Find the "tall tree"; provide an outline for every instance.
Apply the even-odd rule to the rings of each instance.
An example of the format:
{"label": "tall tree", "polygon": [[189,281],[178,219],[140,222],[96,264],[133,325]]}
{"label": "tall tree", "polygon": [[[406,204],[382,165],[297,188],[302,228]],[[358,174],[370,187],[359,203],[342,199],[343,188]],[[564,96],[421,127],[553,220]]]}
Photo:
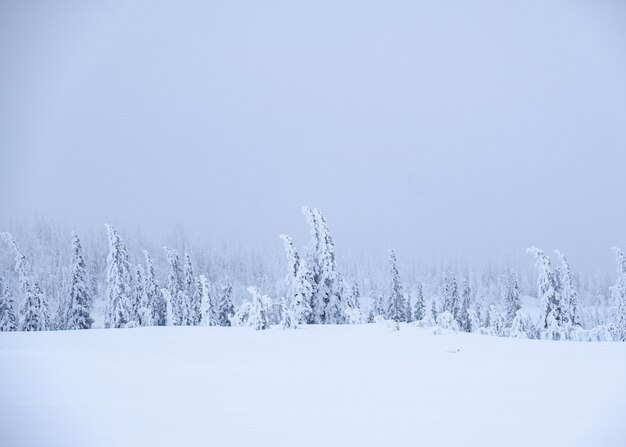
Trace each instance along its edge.
{"label": "tall tree", "polygon": [[187,314],[187,325],[195,325],[199,324],[200,316],[200,297],[198,288],[198,284],[194,275],[194,271],[191,256],[187,253],[185,254],[184,273],[184,289],[188,299]]}
{"label": "tall tree", "polygon": [[169,267],[168,274],[168,283],[167,287],[170,294],[172,309],[172,317],[174,325],[185,325],[187,320],[187,297],[184,288],[184,277],[183,272],[178,254],[175,250],[166,248],[167,259]]}
{"label": "tall tree", "polygon": [[504,300],[506,312],[506,320],[507,326],[510,326],[517,313],[521,308],[520,292],[519,289],[517,274],[511,271],[504,275]]}
{"label": "tall tree", "polygon": [[205,275],[200,275],[199,279],[201,287],[201,318],[200,323],[204,326],[214,326],[218,325],[216,317],[215,305],[212,298],[211,294],[211,290],[209,281]]}
{"label": "tall tree", "polygon": [[155,269],[151,258],[148,252],[144,250],[145,265],[144,288],[148,305],[151,311],[151,320],[153,325],[160,326],[165,326],[166,313],[165,302],[156,279]]}
{"label": "tall tree", "polygon": [[389,289],[387,313],[387,318],[397,322],[406,322],[407,320],[406,309],[407,311],[406,301],[404,295],[403,287],[398,270],[396,257],[394,251],[390,249],[389,254],[389,272],[390,276],[389,283]]}
{"label": "tall tree", "polygon": [[119,328],[124,327],[132,321],[132,293],[133,295],[130,261],[126,245],[120,237],[116,228],[110,224],[106,224],[108,234],[109,252],[107,259],[107,287],[106,292],[107,300],[107,304],[105,312],[105,327],[110,328]]}
{"label": "tall tree", "polygon": [[580,325],[578,313],[578,295],[574,283],[573,276],[570,265],[563,251],[559,249],[555,250],[555,251],[561,262],[561,266],[558,272],[559,276],[559,281],[561,288],[561,300],[563,304],[563,315],[564,325],[575,326]]}
{"label": "tall tree", "polygon": [[311,303],[313,292],[313,287],[311,284],[311,274],[308,269],[305,260],[300,257],[290,237],[281,233],[280,238],[283,240],[288,262],[287,286],[289,298],[287,302],[289,308],[292,309],[296,324],[301,324],[310,321],[312,312]]}
{"label": "tall tree", "polygon": [[71,330],[82,329],[90,329],[94,321],[90,316],[92,299],[90,295],[91,291],[89,280],[85,263],[83,257],[83,251],[81,243],[76,233],[72,233],[72,248],[71,261],[70,280],[68,306],[66,328]]}

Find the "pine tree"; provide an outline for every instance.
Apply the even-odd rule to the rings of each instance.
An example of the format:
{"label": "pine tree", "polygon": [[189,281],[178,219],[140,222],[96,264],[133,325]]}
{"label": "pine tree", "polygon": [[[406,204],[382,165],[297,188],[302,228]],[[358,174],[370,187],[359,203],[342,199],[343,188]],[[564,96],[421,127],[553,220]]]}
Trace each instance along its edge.
{"label": "pine tree", "polygon": [[560,281],[563,309],[563,315],[564,325],[569,326],[570,330],[575,326],[580,326],[578,311],[578,295],[574,284],[573,275],[569,263],[562,250],[557,249],[555,252],[561,261],[561,267],[558,272]]}
{"label": "pine tree", "polygon": [[107,259],[107,287],[106,291],[107,301],[107,307],[105,313],[105,327],[110,328],[118,328],[125,327],[132,319],[132,282],[130,270],[130,262],[128,252],[125,244],[119,236],[116,228],[109,224],[106,224],[108,234],[109,252]]}
{"label": "pine tree", "polygon": [[370,305],[370,309],[367,320],[367,323],[374,323],[377,316],[378,317],[386,317],[387,308],[384,297],[381,293],[375,291],[371,293],[373,296]]}
{"label": "pine tree", "polygon": [[252,296],[248,319],[248,324],[256,330],[262,330],[269,329],[269,321],[267,313],[269,298],[266,296],[262,296],[255,287],[248,287],[248,291]]}
{"label": "pine tree", "polygon": [[15,304],[10,290],[3,282],[0,276],[0,332],[17,331],[17,320],[15,314]]}
{"label": "pine tree", "polygon": [[454,319],[458,321],[458,318],[460,310],[460,303],[457,284],[455,276],[450,273],[444,273],[443,282],[442,286],[443,286],[442,292],[443,302],[442,312],[448,312],[452,315]]}
{"label": "pine tree", "polygon": [[348,324],[360,324],[362,321],[362,314],[360,308],[360,291],[357,283],[352,284],[354,285],[344,284],[345,307],[344,312]]}
{"label": "pine tree", "polygon": [[407,318],[406,311],[407,307],[402,284],[397,267],[397,262],[393,250],[389,250],[389,254],[390,290],[388,299],[387,316],[388,319],[398,322],[406,322]]}
{"label": "pine tree", "polygon": [[422,321],[425,317],[425,303],[423,293],[423,287],[421,283],[418,283],[417,288],[416,300],[414,305],[413,316],[414,321]]}
{"label": "pine tree", "polygon": [[85,263],[83,257],[83,250],[79,238],[74,232],[72,235],[72,250],[70,280],[66,328],[71,330],[82,329],[90,329],[94,321],[90,316],[92,299],[90,293],[91,292]]}
{"label": "pine tree", "polygon": [[303,207],[302,212],[305,216],[310,227],[310,231],[311,237],[307,252],[307,264],[311,273],[311,300],[310,304],[311,310],[308,323],[313,324],[319,324],[323,323],[324,315],[324,303],[323,298],[319,290],[319,286],[322,276],[321,271],[320,258],[319,256],[322,249],[322,238],[319,230],[319,226],[316,215],[313,209],[307,207]]}
{"label": "pine tree", "polygon": [[289,304],[284,296],[281,301],[281,318],[280,325],[282,329],[296,329],[298,326],[298,324],[294,310],[290,308]]}
{"label": "pine tree", "polygon": [[550,259],[545,255],[543,251],[535,247],[528,248],[526,253],[531,253],[535,255],[536,259],[536,266],[538,273],[537,286],[538,284],[538,292],[542,305],[541,320],[539,329],[543,338],[558,340],[566,338],[566,335],[563,326],[562,307],[559,281],[557,276],[552,267]]}
{"label": "pine tree", "polygon": [[614,246],[612,249],[616,256],[618,277],[615,285],[611,289],[612,296],[618,305],[617,320],[615,326],[616,338],[620,341],[626,341],[626,258],[621,250]]}
{"label": "pine tree", "polygon": [[410,293],[406,299],[406,319],[407,323],[410,323],[414,321],[413,318],[413,313],[411,299]]}
{"label": "pine tree", "polygon": [[230,278],[226,276],[226,281],[219,295],[217,304],[216,309],[216,321],[219,326],[231,326],[231,318],[234,313],[234,307],[231,299],[232,293],[232,284]]}
{"label": "pine tree", "polygon": [[311,320],[311,314],[312,312],[311,303],[313,292],[313,287],[310,280],[311,275],[303,258],[301,259],[290,237],[283,234],[279,236],[283,240],[288,261],[288,272],[287,279],[289,300],[293,303],[293,309],[294,317],[299,325]]}

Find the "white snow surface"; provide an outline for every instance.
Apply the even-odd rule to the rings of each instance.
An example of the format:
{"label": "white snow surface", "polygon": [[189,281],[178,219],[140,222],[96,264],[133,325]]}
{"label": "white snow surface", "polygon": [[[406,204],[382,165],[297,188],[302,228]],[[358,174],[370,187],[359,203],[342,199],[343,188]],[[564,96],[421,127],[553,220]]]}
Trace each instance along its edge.
{"label": "white snow surface", "polygon": [[572,446],[626,446],[626,344],[561,342],[510,339],[460,333],[433,335],[433,330],[404,325],[395,333],[383,325],[373,325],[307,326],[294,330],[209,327],[166,327],[27,333],[0,333],[0,446],[172,446],[179,445],[228,446]]}

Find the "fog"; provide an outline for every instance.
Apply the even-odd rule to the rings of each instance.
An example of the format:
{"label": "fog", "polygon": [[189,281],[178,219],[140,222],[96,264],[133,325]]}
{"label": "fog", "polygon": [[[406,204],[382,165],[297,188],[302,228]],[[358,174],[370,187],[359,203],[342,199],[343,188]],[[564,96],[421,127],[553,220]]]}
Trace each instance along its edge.
{"label": "fog", "polygon": [[286,232],[305,242],[308,228],[299,210],[304,204],[321,208],[327,216],[339,252],[380,253],[393,245],[400,259],[467,258],[486,260],[522,254],[529,245],[566,250],[575,269],[613,269],[612,244],[626,248],[626,177],[626,6],[623,2],[529,1],[515,5],[496,1],[469,2],[139,2],[130,0],[121,2],[1,2],[0,17],[0,224],[9,226],[18,218],[44,217],[83,230],[111,222],[123,229],[139,229],[154,238],[182,225],[195,238],[210,242],[235,241],[248,247],[282,247],[276,235]]}

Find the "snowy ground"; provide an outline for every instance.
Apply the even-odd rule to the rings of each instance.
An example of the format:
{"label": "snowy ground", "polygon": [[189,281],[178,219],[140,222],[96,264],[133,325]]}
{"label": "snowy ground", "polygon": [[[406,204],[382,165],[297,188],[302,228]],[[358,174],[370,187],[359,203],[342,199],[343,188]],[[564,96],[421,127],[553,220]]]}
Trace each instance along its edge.
{"label": "snowy ground", "polygon": [[161,446],[187,445],[220,446],[268,445],[277,446],[416,446],[625,446],[626,438],[626,344],[530,341],[465,334],[432,335],[431,330],[406,327],[395,333],[380,325],[306,327],[296,331],[269,330],[261,333],[244,328],[175,327],[33,333],[0,333],[0,446],[125,446],[130,445]]}

